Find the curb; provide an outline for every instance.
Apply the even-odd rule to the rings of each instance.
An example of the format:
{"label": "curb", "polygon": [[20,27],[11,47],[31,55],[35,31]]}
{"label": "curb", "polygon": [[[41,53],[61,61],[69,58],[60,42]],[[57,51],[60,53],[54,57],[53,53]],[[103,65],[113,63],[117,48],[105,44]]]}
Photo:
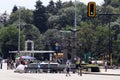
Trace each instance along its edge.
{"label": "curb", "polygon": [[96,73],[92,72],[83,72],[83,74],[87,74],[96,75],[103,75],[116,76],[120,76],[120,74],[114,74],[102,73],[98,73],[94,72]]}

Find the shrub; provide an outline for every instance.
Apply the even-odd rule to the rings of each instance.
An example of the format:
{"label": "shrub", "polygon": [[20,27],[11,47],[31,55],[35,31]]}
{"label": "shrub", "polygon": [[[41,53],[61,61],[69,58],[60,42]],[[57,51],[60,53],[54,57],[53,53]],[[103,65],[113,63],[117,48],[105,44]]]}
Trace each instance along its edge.
{"label": "shrub", "polygon": [[92,64],[90,65],[86,65],[83,67],[87,70],[85,71],[89,71],[90,68],[91,72],[100,72],[99,66],[98,65],[94,65]]}

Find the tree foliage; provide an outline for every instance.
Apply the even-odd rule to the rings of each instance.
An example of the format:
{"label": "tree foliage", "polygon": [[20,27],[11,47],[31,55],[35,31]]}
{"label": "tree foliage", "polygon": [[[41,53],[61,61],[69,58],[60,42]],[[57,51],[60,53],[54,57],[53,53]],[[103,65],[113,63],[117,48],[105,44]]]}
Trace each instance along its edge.
{"label": "tree foliage", "polygon": [[15,13],[18,9],[16,5],[13,7],[12,13]]}
{"label": "tree foliage", "polygon": [[11,13],[9,21],[9,24],[17,24],[15,25],[19,24],[19,18],[20,16],[20,21],[22,25],[27,24],[32,24],[33,22],[33,12],[31,10],[27,9],[23,8],[25,7],[20,7],[18,10],[13,13]]}
{"label": "tree foliage", "polygon": [[46,8],[43,6],[41,1],[39,0],[36,2],[35,8],[36,6],[36,8],[33,13],[33,22],[35,26],[39,29],[41,33],[44,33],[47,29],[47,22],[46,24],[47,20],[46,13]]}
{"label": "tree foliage", "polygon": [[[1,53],[2,53],[4,58],[6,58],[10,57],[9,51],[16,50],[18,49],[18,30],[14,25],[10,25],[10,26],[3,28],[0,30],[0,41]],[[25,36],[21,31],[21,36],[20,34],[21,37],[21,41],[20,39],[21,43],[21,50],[25,48],[24,47]]]}
{"label": "tree foliage", "polygon": [[46,49],[51,50],[53,50],[53,47],[57,41],[59,44],[60,40],[60,35],[58,30],[56,29],[49,29],[44,33],[43,40],[42,41],[44,45],[48,46],[48,49],[46,46]]}
{"label": "tree foliage", "polygon": [[43,46],[41,40],[42,40],[42,36],[39,31],[39,29],[33,25],[29,24],[25,25],[22,27],[22,30],[25,36],[26,36],[25,39],[26,40],[30,40],[34,41],[34,46],[35,50],[39,50],[42,49]]}

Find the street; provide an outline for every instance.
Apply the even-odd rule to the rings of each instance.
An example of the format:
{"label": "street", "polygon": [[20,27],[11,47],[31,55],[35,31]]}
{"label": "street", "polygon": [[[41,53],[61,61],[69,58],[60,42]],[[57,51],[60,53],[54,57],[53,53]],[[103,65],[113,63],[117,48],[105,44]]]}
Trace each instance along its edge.
{"label": "street", "polygon": [[9,80],[7,79],[12,80],[119,80],[120,78],[120,76],[116,76],[102,75],[95,75],[83,74],[83,76],[79,76],[76,74],[71,74],[71,76],[66,77],[65,74],[60,74],[56,73],[58,74],[52,73],[53,74],[49,73],[45,74],[47,73],[38,73],[40,74],[32,73],[15,73],[11,70],[6,71],[8,70],[4,71],[0,70],[0,79],[3,80]]}
{"label": "street", "polygon": [[[83,74],[83,76],[78,76],[78,75],[76,72],[75,74],[71,73],[71,76],[66,77],[65,74],[66,73],[15,73],[14,70],[7,70],[6,68],[6,64],[3,64],[3,69],[1,70],[0,68],[0,80],[120,80],[120,76],[108,75],[97,75],[91,74],[93,75],[89,74]],[[120,69],[115,69],[117,70],[108,70],[108,72],[106,72],[106,74],[114,72],[112,73],[114,73],[118,74],[120,71]],[[105,73],[103,69],[100,73]]]}

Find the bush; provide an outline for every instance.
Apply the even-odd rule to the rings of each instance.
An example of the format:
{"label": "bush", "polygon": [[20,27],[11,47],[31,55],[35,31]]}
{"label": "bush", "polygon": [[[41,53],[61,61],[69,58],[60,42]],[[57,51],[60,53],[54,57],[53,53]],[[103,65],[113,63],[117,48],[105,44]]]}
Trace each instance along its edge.
{"label": "bush", "polygon": [[90,72],[100,72],[99,66],[98,65],[94,65],[90,64],[92,65],[87,65],[83,67],[87,70],[85,71],[89,71],[90,69]]}

